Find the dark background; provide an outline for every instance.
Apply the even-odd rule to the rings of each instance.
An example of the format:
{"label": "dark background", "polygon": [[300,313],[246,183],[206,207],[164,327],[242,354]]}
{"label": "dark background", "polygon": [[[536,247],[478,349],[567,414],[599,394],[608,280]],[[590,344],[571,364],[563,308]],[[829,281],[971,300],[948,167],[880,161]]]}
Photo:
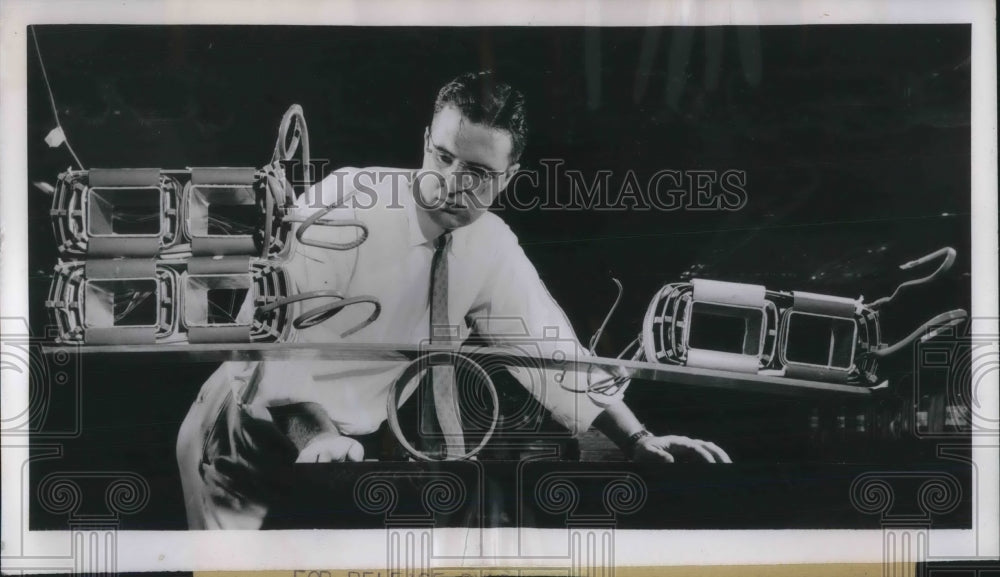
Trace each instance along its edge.
{"label": "dark background", "polygon": [[[656,170],[746,170],[748,204],[740,211],[499,211],[521,240],[523,247],[585,343],[615,297],[612,275],[624,282],[625,296],[597,351],[613,356],[638,333],[648,300],[662,284],[696,276],[875,300],[912,276],[896,266],[946,245],[958,249],[958,261],[944,280],[905,293],[884,311],[883,328],[890,343],[940,311],[970,305],[970,60],[968,25],[866,25],[696,28],[454,28],[46,26],[34,27],[66,134],[86,167],[260,166],[270,160],[280,116],[292,102],[305,109],[314,158],[331,159],[327,169],[343,166],[417,167],[436,89],[460,72],[492,67],[527,95],[530,135],[522,166],[541,170],[540,159],[557,158],[586,174],[610,169],[615,191],[628,169],[643,183]],[[829,480],[826,490],[797,493],[802,510],[768,522],[736,503],[717,503],[727,514],[712,516],[690,504],[666,521],[651,516],[639,526],[699,527],[708,518],[725,527],[790,526],[856,526],[862,522],[840,489],[851,480],[834,462],[890,463],[912,468],[935,467],[934,444],[907,434],[873,444],[863,437],[833,446],[808,430],[808,416],[817,408],[826,424],[853,409],[730,392],[721,393],[636,381],[626,399],[650,429],[716,440],[740,463],[792,479],[755,495],[778,503],[799,474]],[[97,470],[137,472],[149,481],[153,497],[143,510],[122,520],[131,528],[179,528],[185,525],[173,449],[179,424],[199,387],[215,365],[120,361],[88,356],[77,369],[83,433],[60,443],[61,456],[33,462],[33,480],[54,471]],[[49,149],[42,139],[55,126],[36,53],[29,37],[29,178],[52,183],[73,161],[64,148]],[[48,220],[49,197],[33,189],[29,193],[32,331],[44,336],[47,322],[42,303],[57,255]],[[898,409],[921,399],[914,387],[945,387],[914,372],[913,355],[905,352],[882,369],[895,388],[885,403]],[[67,521],[32,504],[31,527],[56,528]],[[53,413],[69,414],[66,392],[51,403]],[[739,479],[741,468],[703,473]],[[950,523],[968,523],[967,501]],[[802,472],[796,463],[819,463],[821,472]],[[518,198],[530,198],[530,185],[521,180]]]}

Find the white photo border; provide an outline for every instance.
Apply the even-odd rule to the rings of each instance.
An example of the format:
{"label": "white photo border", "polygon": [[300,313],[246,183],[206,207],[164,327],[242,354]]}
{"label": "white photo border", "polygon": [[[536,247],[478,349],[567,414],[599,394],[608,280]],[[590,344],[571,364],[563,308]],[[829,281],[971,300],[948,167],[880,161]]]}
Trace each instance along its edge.
{"label": "white photo border", "polygon": [[[997,336],[997,122],[995,6],[989,0],[937,2],[915,0],[875,1],[626,2],[610,0],[536,2],[428,1],[343,2],[299,0],[274,3],[225,0],[58,0],[52,1],[4,0],[0,17],[0,73],[2,77],[0,151],[0,315],[7,319],[28,316],[27,216],[27,165],[26,26],[36,24],[253,24],[449,26],[566,25],[600,26],[857,24],[862,23],[971,23],[972,64],[971,147],[973,311],[973,334]],[[384,530],[344,531],[193,532],[123,531],[117,533],[117,571],[254,570],[302,568],[351,569],[383,567],[386,559]],[[883,562],[883,530],[710,531],[617,531],[615,559],[616,566],[775,564],[782,563]],[[4,437],[2,455],[3,571],[58,571],[69,539],[66,531],[28,531],[27,439]],[[992,435],[973,435],[973,529],[931,531],[926,553],[929,560],[996,558],[1000,553],[998,462],[1000,446],[995,429]],[[529,531],[536,552],[566,549],[564,530],[497,529],[487,531],[498,546],[519,541],[503,535],[512,531]],[[980,426],[997,427],[997,371],[977,387]],[[28,407],[27,375],[5,375],[1,393],[6,415]],[[461,554],[467,529],[439,529],[435,533],[435,556]],[[534,556],[524,559],[498,559],[497,566],[545,566],[546,559]]]}

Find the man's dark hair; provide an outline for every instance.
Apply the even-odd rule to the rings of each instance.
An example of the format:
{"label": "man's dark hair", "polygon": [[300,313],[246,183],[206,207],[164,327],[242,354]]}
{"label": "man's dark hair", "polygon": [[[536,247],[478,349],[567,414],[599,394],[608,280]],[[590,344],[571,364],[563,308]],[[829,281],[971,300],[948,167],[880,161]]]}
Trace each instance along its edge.
{"label": "man's dark hair", "polygon": [[527,129],[525,118],[525,100],[522,93],[503,81],[498,80],[492,70],[462,74],[440,89],[434,107],[435,115],[448,105],[453,105],[467,118],[471,121],[491,128],[508,132],[512,138],[511,162],[516,162],[523,151],[526,139]]}

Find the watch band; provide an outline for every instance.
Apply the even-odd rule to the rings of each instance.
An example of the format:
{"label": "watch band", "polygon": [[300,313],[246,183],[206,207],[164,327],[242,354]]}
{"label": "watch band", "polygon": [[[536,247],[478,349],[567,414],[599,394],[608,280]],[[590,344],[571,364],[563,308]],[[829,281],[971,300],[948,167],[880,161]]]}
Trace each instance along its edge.
{"label": "watch band", "polygon": [[634,455],[635,447],[641,438],[654,436],[651,432],[644,428],[630,435],[626,444],[625,452],[630,460]]}

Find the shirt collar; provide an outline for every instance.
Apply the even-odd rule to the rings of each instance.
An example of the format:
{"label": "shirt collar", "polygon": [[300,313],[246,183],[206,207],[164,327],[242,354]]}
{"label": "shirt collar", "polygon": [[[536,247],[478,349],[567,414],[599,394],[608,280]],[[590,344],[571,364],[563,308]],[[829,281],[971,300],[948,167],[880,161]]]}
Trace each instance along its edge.
{"label": "shirt collar", "polygon": [[[411,189],[400,195],[405,209],[408,222],[410,246],[417,246],[426,245],[432,248],[435,246],[435,240],[445,232],[444,228],[434,222],[423,209],[418,206],[414,196],[415,192]],[[464,235],[461,228],[451,231],[452,240],[449,244],[449,249],[452,253],[457,255],[461,253],[464,242]]]}

